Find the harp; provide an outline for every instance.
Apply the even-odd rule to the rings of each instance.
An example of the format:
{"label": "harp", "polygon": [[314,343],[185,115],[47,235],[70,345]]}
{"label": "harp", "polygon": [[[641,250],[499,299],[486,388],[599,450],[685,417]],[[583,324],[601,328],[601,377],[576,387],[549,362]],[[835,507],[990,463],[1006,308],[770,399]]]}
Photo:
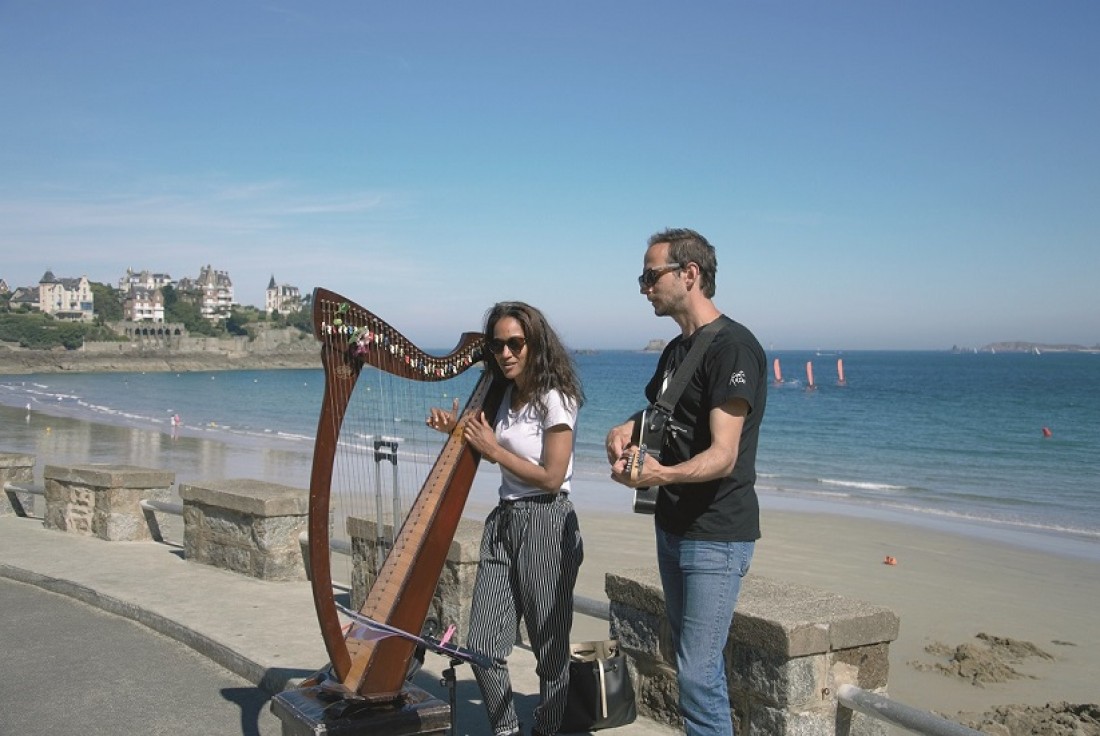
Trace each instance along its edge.
{"label": "harp", "polygon": [[[315,443],[309,498],[309,561],[314,602],[333,676],[348,690],[372,702],[383,703],[399,699],[416,645],[400,637],[366,640],[344,636],[332,583],[330,544],[330,516],[333,512],[334,470],[338,455],[373,456],[377,465],[380,449],[390,452],[389,441],[368,442],[369,432],[352,430],[348,411],[377,397],[354,389],[364,375],[387,384],[442,382],[456,378],[482,361],[485,341],[480,333],[465,333],[450,354],[436,357],[420,349],[373,313],[330,291],[318,288],[312,295],[312,317],[315,337],[320,341],[325,384]],[[360,615],[412,634],[420,633],[476,472],[480,456],[462,440],[461,424],[478,410],[494,416],[504,390],[486,369],[477,380],[454,431],[444,439],[433,462],[421,452],[420,465],[431,468],[402,522],[394,511],[392,545],[360,610]],[[410,405],[405,421],[423,426],[427,412],[424,406]],[[354,478],[340,487],[353,493],[360,482]],[[364,486],[368,484],[370,471],[361,473]],[[395,468],[398,450],[392,445]],[[436,434],[437,449],[443,435]]]}

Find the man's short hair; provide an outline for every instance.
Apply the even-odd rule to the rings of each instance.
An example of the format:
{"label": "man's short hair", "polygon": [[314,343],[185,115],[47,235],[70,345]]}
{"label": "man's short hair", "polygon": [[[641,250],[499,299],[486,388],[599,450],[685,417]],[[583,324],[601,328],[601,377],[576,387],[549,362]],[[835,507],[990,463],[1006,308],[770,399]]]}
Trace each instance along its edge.
{"label": "man's short hair", "polygon": [[717,261],[714,247],[698,232],[685,228],[672,228],[652,235],[647,242],[649,246],[669,242],[669,262],[685,264],[694,262],[699,267],[701,278],[701,287],[705,297],[714,298],[716,283]]}

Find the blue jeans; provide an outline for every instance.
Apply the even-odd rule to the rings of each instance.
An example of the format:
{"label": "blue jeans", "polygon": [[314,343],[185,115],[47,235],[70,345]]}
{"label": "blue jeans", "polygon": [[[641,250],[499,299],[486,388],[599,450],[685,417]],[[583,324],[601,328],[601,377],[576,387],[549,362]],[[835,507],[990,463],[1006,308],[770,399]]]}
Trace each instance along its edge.
{"label": "blue jeans", "polygon": [[658,562],[676,658],[680,708],[687,736],[733,736],[731,710],[723,655],[743,578],[750,565],[756,543],[688,540],[656,528]]}

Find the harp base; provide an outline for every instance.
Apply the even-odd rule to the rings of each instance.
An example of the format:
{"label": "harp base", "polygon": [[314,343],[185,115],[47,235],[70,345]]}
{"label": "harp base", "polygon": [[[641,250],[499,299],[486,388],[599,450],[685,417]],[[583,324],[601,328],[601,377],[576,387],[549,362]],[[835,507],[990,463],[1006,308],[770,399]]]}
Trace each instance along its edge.
{"label": "harp base", "polygon": [[284,691],[274,696],[271,702],[271,710],[282,722],[282,736],[410,736],[426,734],[445,734],[450,730],[451,708],[447,703],[434,697],[426,691],[407,682],[400,698],[388,704],[372,704],[351,695],[342,695],[330,686],[314,685]]}

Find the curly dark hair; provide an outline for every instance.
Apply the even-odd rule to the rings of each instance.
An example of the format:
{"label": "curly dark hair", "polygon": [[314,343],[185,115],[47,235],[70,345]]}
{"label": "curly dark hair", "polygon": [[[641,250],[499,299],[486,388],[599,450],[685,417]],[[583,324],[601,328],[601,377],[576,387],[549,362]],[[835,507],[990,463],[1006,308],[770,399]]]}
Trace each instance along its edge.
{"label": "curly dark hair", "polygon": [[[523,302],[509,301],[496,303],[486,314],[484,333],[490,337],[494,334],[495,325],[503,318],[510,317],[516,320],[523,329],[528,353],[526,370],[531,376],[530,388],[532,392],[531,400],[543,415],[547,409],[542,397],[550,390],[555,389],[565,397],[575,401],[578,409],[583,405],[585,398],[579,377],[570,354],[541,311]],[[485,361],[496,377],[503,379],[503,373],[496,360],[490,358]]]}
{"label": "curly dark hair", "polygon": [[714,298],[716,283],[717,260],[714,248],[704,236],[693,230],[685,228],[665,229],[651,236],[648,241],[649,247],[661,243],[669,243],[670,247],[668,256],[669,262],[684,264],[695,262],[699,267],[703,294],[709,298]]}

